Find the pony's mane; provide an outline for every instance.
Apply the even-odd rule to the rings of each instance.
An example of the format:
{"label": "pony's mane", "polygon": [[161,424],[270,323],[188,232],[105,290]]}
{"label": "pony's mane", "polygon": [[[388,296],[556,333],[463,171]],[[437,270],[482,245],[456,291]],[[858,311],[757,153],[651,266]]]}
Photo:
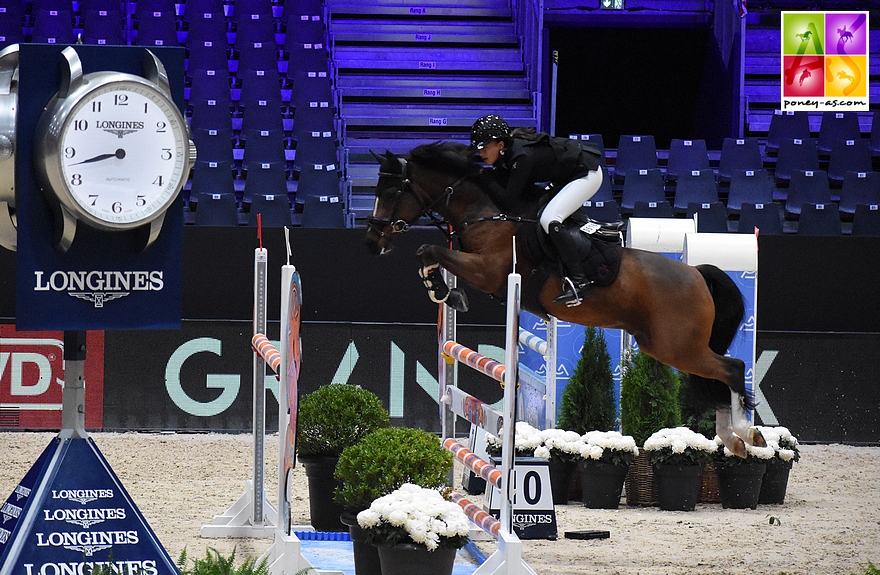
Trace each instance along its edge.
{"label": "pony's mane", "polygon": [[463,174],[468,172],[476,166],[467,152],[468,146],[455,142],[435,142],[418,146],[410,152],[410,159],[425,166],[439,171],[456,174]]}

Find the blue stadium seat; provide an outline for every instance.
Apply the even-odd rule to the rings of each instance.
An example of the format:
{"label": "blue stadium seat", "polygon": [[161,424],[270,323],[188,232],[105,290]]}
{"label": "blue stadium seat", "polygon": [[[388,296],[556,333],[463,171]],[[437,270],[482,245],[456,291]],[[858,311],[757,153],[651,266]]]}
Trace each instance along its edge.
{"label": "blue stadium seat", "polygon": [[285,190],[284,194],[270,195],[257,194],[253,196],[248,217],[248,226],[257,226],[257,215],[261,215],[261,225],[264,227],[281,227],[286,226],[290,227],[292,223],[290,202]]}
{"label": "blue stadium seat", "polygon": [[674,214],[671,206],[667,200],[653,201],[648,202],[642,201],[636,201],[633,210],[631,217],[636,218],[673,218]]}
{"label": "blue stadium seat", "polygon": [[853,218],[851,233],[854,236],[865,236],[880,237],[880,205],[876,204],[859,204],[856,208]]}
{"label": "blue stadium seat", "polygon": [[613,200],[603,200],[595,201],[591,200],[584,204],[584,209],[590,218],[602,222],[616,222],[621,220],[621,214],[619,206],[617,202]]}
{"label": "blue stadium seat", "polygon": [[84,44],[103,45],[122,45],[126,43],[123,37],[123,24],[121,11],[117,2],[115,10],[84,10],[82,14],[83,31],[82,40]]}
{"label": "blue stadium seat", "polygon": [[25,38],[23,31],[24,3],[20,2],[11,1],[0,7],[0,48],[13,44],[23,42]]}
{"label": "blue stadium seat", "polygon": [[190,196],[190,204],[197,204],[202,193],[212,194],[235,193],[233,170],[231,161],[205,161],[197,160],[193,167]]}
{"label": "blue stadium seat", "polygon": [[780,144],[783,139],[798,139],[803,140],[810,137],[810,131],[809,118],[807,112],[800,112],[784,111],[777,109],[771,118],[767,137],[765,145],[765,154],[769,156],[777,155],[779,150]]}
{"label": "blue stadium seat", "polygon": [[599,149],[601,155],[600,158],[600,164],[606,168],[606,175],[607,173],[607,161],[603,137],[602,134],[571,134],[568,138],[578,140],[583,143],[587,143],[591,144]]}
{"label": "blue stadium seat", "polygon": [[777,160],[774,174],[777,182],[788,182],[791,178],[791,173],[795,170],[815,171],[820,169],[817,143],[816,139],[810,138],[801,139],[785,138],[780,140],[777,152]]}
{"label": "blue stadium seat", "polygon": [[217,100],[198,100],[190,100],[191,118],[190,126],[193,130],[202,129],[207,129],[224,130],[232,127],[232,119],[229,112],[230,108],[229,101]]}
{"label": "blue stadium seat", "polygon": [[831,192],[828,182],[827,173],[823,170],[811,171],[795,170],[792,175],[785,203],[785,215],[800,215],[802,205],[807,203],[818,204],[828,204],[832,202]]}
{"label": "blue stadium seat", "polygon": [[330,131],[317,131],[312,133],[308,133],[298,132],[298,137],[296,143],[296,152],[294,166],[294,171],[300,171],[303,166],[318,164],[334,164],[338,162],[337,151],[337,143],[334,132]]}
{"label": "blue stadium seat", "polygon": [[252,41],[242,42],[240,41],[236,43],[236,51],[238,55],[236,69],[237,74],[242,74],[249,71],[260,70],[265,70],[273,67],[277,73],[277,66],[278,56],[276,47],[273,41]]}
{"label": "blue stadium seat", "polygon": [[227,67],[216,69],[195,69],[191,75],[192,81],[188,101],[192,107],[201,102],[208,102],[208,106],[217,106],[216,110],[227,109],[231,108],[230,77]]}
{"label": "blue stadium seat", "polygon": [[729,182],[733,170],[757,170],[763,168],[763,160],[760,151],[758,139],[753,137],[741,139],[724,138],[719,162],[718,179],[722,182]]}
{"label": "blue stadium seat", "polygon": [[205,129],[201,128],[192,130],[192,137],[197,149],[197,155],[199,160],[209,162],[231,162],[233,159],[233,142],[234,138],[232,128],[230,127],[224,130],[212,129]]}
{"label": "blue stadium seat", "polygon": [[835,140],[832,144],[827,171],[830,183],[840,186],[847,171],[858,172],[868,172],[872,170],[872,158],[869,139],[859,139],[851,140]]}
{"label": "blue stadium seat", "polygon": [[695,171],[710,170],[710,165],[706,141],[702,139],[692,140],[672,139],[668,153],[666,176],[666,181],[676,181],[680,174],[685,174]]}
{"label": "blue stadium seat", "polygon": [[73,18],[69,2],[67,2],[68,9],[64,10],[38,9],[35,7],[32,14],[34,25],[31,37],[33,43],[72,44],[75,40],[73,32]]}
{"label": "blue stadium seat", "polygon": [[[618,182],[625,181],[628,174],[643,170],[648,170],[658,168],[658,163],[655,140],[653,135],[620,135],[614,169],[614,179]],[[626,210],[627,206],[625,203],[621,206]]]}
{"label": "blue stadium seat", "polygon": [[199,208],[195,211],[194,224],[202,226],[238,226],[238,206],[234,193],[203,193],[199,194],[197,203]]}
{"label": "blue stadium seat", "polygon": [[140,0],[137,5],[139,10],[136,15],[137,25],[137,33],[135,39],[135,44],[143,46],[178,46],[178,40],[175,13],[173,7],[173,3],[170,11],[140,9],[145,0]]}
{"label": "blue stadium seat", "polygon": [[253,163],[271,163],[275,164],[285,162],[285,138],[282,130],[250,130],[241,135],[244,142],[244,153],[243,160],[246,164]]}
{"label": "blue stadium seat", "polygon": [[719,202],[712,203],[692,203],[688,205],[686,214],[688,218],[693,218],[696,214],[697,222],[697,232],[702,233],[727,233],[729,230],[727,214],[727,210],[723,203]]}
{"label": "blue stadium seat", "polygon": [[251,44],[256,42],[270,44],[274,47],[275,43],[274,20],[270,9],[268,13],[251,13],[239,11],[237,4],[234,19],[236,25],[235,42],[236,47],[240,49],[240,45]]}
{"label": "blue stadium seat", "polygon": [[323,165],[305,166],[303,170],[294,175],[298,178],[298,183],[296,195],[299,203],[304,198],[308,196],[336,196],[340,195],[340,176],[337,165],[333,164]]}
{"label": "blue stadium seat", "polygon": [[842,228],[837,204],[832,203],[826,204],[819,204],[807,203],[802,206],[797,228],[797,235],[804,236],[838,236],[842,234]]}
{"label": "blue stadium seat", "polygon": [[602,183],[599,189],[591,199],[594,202],[600,202],[613,201],[612,177],[609,173],[607,166],[603,165],[600,165],[600,170],[602,171],[603,179]]}
{"label": "blue stadium seat", "polygon": [[763,234],[771,234],[778,235],[783,233],[783,216],[781,208],[778,204],[772,202],[765,204],[742,203],[737,228],[737,233],[755,233],[756,228]]}
{"label": "blue stadium seat", "polygon": [[741,207],[744,203],[759,204],[769,204],[773,202],[774,185],[766,170],[732,170],[728,193],[727,206],[729,214],[736,214],[740,212]]}
{"label": "blue stadium seat", "polygon": [[713,171],[709,168],[701,170],[695,170],[688,172],[682,172],[677,179],[673,203],[674,212],[681,214],[687,212],[691,203],[702,204],[711,204],[719,202],[718,191]]}
{"label": "blue stadium seat", "polygon": [[659,168],[643,169],[630,171],[624,181],[621,202],[621,209],[623,213],[632,212],[637,202],[666,202],[662,176]]}
{"label": "blue stadium seat", "polygon": [[858,119],[858,115],[854,112],[843,112],[823,111],[822,116],[819,133],[818,142],[820,157],[827,157],[831,152],[833,144],[837,140],[855,140],[861,137],[860,127]]}
{"label": "blue stadium seat", "polygon": [[243,205],[249,206],[257,195],[287,196],[287,167],[286,162],[269,162],[249,161],[243,163],[242,170],[244,181]]}
{"label": "blue stadium seat", "polygon": [[840,198],[839,207],[842,214],[854,214],[858,205],[863,204],[869,205],[876,204],[880,204],[880,172],[850,172],[845,175],[840,192]]}
{"label": "blue stadium seat", "polygon": [[341,228],[345,227],[345,220],[344,205],[340,196],[316,196],[308,195],[303,200],[302,227],[309,228]]}

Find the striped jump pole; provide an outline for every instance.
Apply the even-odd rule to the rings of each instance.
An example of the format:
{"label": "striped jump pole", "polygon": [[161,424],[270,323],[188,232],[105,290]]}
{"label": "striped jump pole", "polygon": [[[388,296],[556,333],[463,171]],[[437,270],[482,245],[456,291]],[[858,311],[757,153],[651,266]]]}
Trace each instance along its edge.
{"label": "striped jump pole", "polygon": [[490,377],[503,384],[505,380],[505,365],[500,363],[465,346],[454,341],[446,341],[443,345],[442,351],[447,357],[465,364],[474,369]]}
{"label": "striped jump pole", "polygon": [[498,469],[485,461],[452,438],[447,438],[443,443],[443,447],[452,453],[457,460],[478,475],[496,487],[500,489],[501,487],[502,472]]}
{"label": "striped jump pole", "polygon": [[254,351],[261,356],[277,375],[281,364],[281,354],[263,333],[256,333],[252,339],[252,346]]}
{"label": "striped jump pole", "polygon": [[451,491],[449,495],[451,500],[461,506],[470,521],[497,539],[500,535],[501,523],[491,515],[485,511],[479,506],[456,491]]}
{"label": "striped jump pole", "polygon": [[525,346],[533,350],[543,356],[547,356],[548,342],[536,335],[520,327],[519,332],[518,341]]}

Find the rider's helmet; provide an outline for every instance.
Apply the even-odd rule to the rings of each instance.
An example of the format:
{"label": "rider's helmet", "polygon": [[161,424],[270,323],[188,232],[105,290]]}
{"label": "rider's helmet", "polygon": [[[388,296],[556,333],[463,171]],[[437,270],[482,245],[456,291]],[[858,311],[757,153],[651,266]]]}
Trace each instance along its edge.
{"label": "rider's helmet", "polygon": [[478,150],[482,149],[485,145],[493,141],[504,140],[508,139],[512,133],[506,121],[499,116],[492,114],[480,118],[473,124],[471,132],[471,146]]}

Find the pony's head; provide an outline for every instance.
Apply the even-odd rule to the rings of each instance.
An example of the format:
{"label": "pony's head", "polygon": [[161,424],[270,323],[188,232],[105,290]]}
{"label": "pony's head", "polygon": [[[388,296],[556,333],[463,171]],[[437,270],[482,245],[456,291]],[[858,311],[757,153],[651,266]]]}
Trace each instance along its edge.
{"label": "pony's head", "polygon": [[455,188],[460,184],[477,168],[467,154],[467,145],[446,142],[421,145],[413,149],[409,155],[399,156],[387,150],[384,156],[372,152],[379,165],[379,178],[376,186],[373,212],[367,219],[368,230],[366,240],[367,247],[373,254],[380,255],[391,250],[395,234],[407,231],[410,225],[421,217],[426,216],[439,223],[434,212],[443,212],[445,201]]}

